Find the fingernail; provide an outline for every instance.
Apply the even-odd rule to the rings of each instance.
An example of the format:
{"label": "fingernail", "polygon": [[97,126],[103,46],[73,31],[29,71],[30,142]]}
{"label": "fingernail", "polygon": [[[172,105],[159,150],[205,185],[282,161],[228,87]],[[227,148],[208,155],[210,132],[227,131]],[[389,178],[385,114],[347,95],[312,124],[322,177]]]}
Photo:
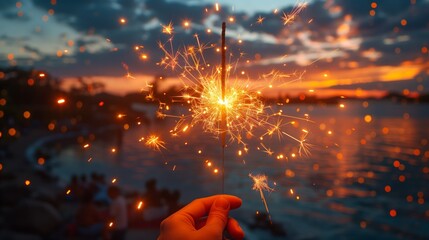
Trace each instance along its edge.
{"label": "fingernail", "polygon": [[219,209],[225,210],[229,210],[230,206],[229,202],[225,199],[226,198],[221,197],[217,199],[216,199],[214,203],[214,206]]}

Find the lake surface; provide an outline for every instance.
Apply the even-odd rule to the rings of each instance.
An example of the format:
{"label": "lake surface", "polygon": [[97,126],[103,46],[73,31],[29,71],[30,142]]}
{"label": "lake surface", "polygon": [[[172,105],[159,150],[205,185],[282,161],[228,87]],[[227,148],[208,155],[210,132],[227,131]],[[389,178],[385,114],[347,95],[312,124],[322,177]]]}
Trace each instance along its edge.
{"label": "lake surface", "polygon": [[[302,117],[307,113],[313,122],[296,120],[297,124],[289,130],[299,134],[302,128],[309,129],[308,142],[312,144],[310,156],[291,156],[297,152],[297,143],[290,139],[266,138],[266,144],[261,145],[257,136],[265,131],[256,131],[255,136],[245,140],[249,150],[246,154],[241,144],[230,143],[225,151],[225,192],[239,196],[243,199],[243,206],[233,214],[247,230],[248,239],[282,239],[286,237],[273,237],[268,230],[251,230],[247,227],[252,223],[255,212],[266,212],[257,191],[252,190],[253,180],[247,175],[265,174],[268,178],[268,183],[275,191],[265,193],[273,221],[282,225],[287,234],[287,239],[429,239],[429,105],[400,104],[388,102],[376,102],[346,101],[344,109],[334,105],[323,106],[311,105],[296,105],[274,106],[275,110],[282,109],[285,114]],[[98,139],[87,150],[77,145],[66,145],[53,160],[58,164],[53,171],[66,181],[71,174],[96,172],[105,173],[108,179],[116,178],[122,186],[143,191],[145,182],[152,177],[157,179],[159,187],[181,191],[181,202],[185,203],[195,198],[221,192],[222,184],[221,174],[214,173],[214,169],[221,166],[221,149],[219,140],[197,128],[192,129],[182,136],[170,137],[169,132],[174,122],[170,120],[153,120],[149,126],[133,127],[124,132],[122,146],[119,152],[112,153],[111,149],[116,147],[115,136]],[[160,152],[147,147],[138,139],[156,132],[166,143],[166,148]],[[153,115],[156,109],[147,108],[148,114]],[[207,167],[207,160],[213,164]],[[283,158],[278,159],[279,154],[283,154]],[[238,155],[239,149],[244,154]]]}

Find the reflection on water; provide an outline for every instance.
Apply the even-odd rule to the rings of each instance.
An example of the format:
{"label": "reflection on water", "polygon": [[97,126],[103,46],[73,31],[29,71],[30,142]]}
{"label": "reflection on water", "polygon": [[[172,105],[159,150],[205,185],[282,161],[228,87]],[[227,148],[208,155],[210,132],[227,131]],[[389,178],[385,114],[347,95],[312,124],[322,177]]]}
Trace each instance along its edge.
{"label": "reflection on water", "polygon": [[[251,151],[241,156],[237,154],[239,147],[232,143],[226,150],[226,192],[240,196],[244,199],[243,207],[235,214],[244,223],[250,223],[254,212],[265,211],[257,192],[251,190],[252,181],[248,176],[249,172],[266,174],[275,191],[266,195],[273,220],[282,224],[291,239],[317,238],[328,239],[339,237],[347,238],[418,239],[429,238],[429,204],[426,199],[429,194],[429,135],[427,105],[415,105],[403,106],[398,104],[370,102],[367,107],[360,102],[346,102],[346,107],[342,109],[332,106],[318,106],[302,105],[298,114],[309,113],[314,123],[301,123],[311,130],[308,141],[313,144],[312,153],[309,157],[293,157],[289,155],[296,145],[293,141],[272,139],[269,146],[275,153],[271,155],[261,151]],[[168,136],[169,122],[160,122],[125,132],[122,153],[114,154],[108,151],[116,143],[114,139],[95,142],[91,148],[84,151],[77,146],[67,146],[56,159],[61,165],[54,170],[66,178],[73,173],[97,171],[108,173],[107,177],[116,177],[122,185],[143,190],[144,181],[155,176],[161,186],[181,190],[183,202],[205,195],[220,193],[221,175],[213,173],[213,169],[220,164],[220,145],[218,140],[195,129],[183,137],[172,138]],[[158,132],[167,143],[167,150],[160,153],[146,148],[137,140],[151,132]],[[249,239],[267,239],[266,233],[249,233]],[[285,112],[295,110],[298,106],[283,106]],[[279,160],[275,157],[281,152],[285,154],[285,158]],[[212,161],[214,166],[208,167],[205,160]],[[86,160],[90,157],[94,158],[90,164]],[[248,140],[250,147],[253,140]]]}

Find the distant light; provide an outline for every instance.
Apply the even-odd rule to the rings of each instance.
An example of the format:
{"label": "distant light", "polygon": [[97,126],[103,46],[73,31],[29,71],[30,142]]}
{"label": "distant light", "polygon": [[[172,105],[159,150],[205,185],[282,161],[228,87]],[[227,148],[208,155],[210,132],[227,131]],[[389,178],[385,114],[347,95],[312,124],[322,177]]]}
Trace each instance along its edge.
{"label": "distant light", "polygon": [[26,120],[27,119],[31,117],[31,113],[29,111],[25,111],[23,114],[23,116]]}
{"label": "distant light", "polygon": [[389,213],[391,217],[396,217],[397,215],[397,211],[395,209],[391,209]]}
{"label": "distant light", "polygon": [[60,104],[64,104],[65,103],[65,99],[63,98],[61,98],[57,100],[57,103]]}
{"label": "distant light", "polygon": [[45,163],[45,158],[41,157],[39,157],[38,160],[37,159],[39,165],[44,165]]}
{"label": "distant light", "polygon": [[32,183],[31,182],[30,180],[25,180],[25,185],[28,186]]}
{"label": "distant light", "polygon": [[44,78],[46,76],[45,73],[39,73],[39,77]]}
{"label": "distant light", "polygon": [[229,17],[229,22],[234,22],[235,20],[235,18],[233,17]]}
{"label": "distant light", "polygon": [[370,115],[365,115],[364,118],[364,120],[366,123],[370,123],[372,120],[372,116]]}
{"label": "distant light", "polygon": [[15,136],[17,132],[15,128],[11,128],[8,130],[8,134],[13,137],[14,136]]}
{"label": "distant light", "polygon": [[386,185],[384,189],[386,193],[387,191],[387,193],[391,192],[391,187],[388,185]]}

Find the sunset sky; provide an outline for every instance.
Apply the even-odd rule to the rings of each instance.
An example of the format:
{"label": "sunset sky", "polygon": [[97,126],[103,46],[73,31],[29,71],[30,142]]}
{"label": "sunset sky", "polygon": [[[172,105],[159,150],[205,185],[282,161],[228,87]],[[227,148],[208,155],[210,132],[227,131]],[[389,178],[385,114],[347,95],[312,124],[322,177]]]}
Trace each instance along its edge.
{"label": "sunset sky", "polygon": [[[163,54],[157,43],[165,43],[174,35],[174,48],[196,44],[195,33],[201,42],[213,47],[206,50],[207,62],[219,65],[220,55],[215,51],[220,43],[220,28],[222,20],[227,22],[227,46],[234,60],[242,53],[236,70],[242,77],[256,82],[274,70],[290,77],[276,90],[283,92],[312,90],[330,92],[365,90],[383,90],[427,93],[429,89],[429,0],[346,0],[306,1],[306,7],[293,20],[285,24],[285,19],[304,1],[286,0],[224,0],[220,1],[138,0],[25,0],[21,1],[3,0],[0,4],[0,67],[17,66],[44,70],[71,83],[77,77],[84,77],[92,81],[104,81],[108,90],[118,93],[137,91],[157,75],[165,75],[173,85],[177,80],[178,72],[158,66]],[[175,32],[171,35],[162,32],[163,27],[170,23]],[[301,76],[300,81],[290,82]],[[185,21],[189,21],[189,26],[184,26]],[[135,78],[126,78],[127,73]]]}

